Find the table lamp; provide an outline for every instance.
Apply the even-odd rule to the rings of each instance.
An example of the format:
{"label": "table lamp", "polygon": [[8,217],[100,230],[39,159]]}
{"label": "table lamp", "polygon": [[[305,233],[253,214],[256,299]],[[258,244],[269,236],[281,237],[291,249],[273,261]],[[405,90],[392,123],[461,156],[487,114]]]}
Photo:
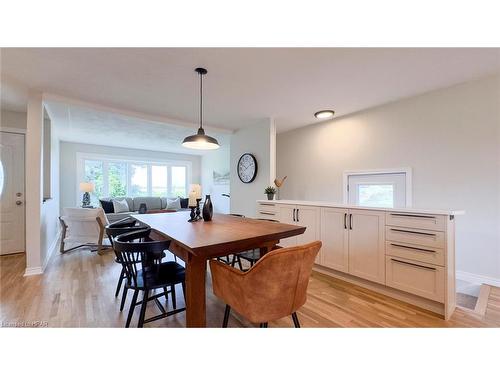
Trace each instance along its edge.
{"label": "table lamp", "polygon": [[94,192],[94,184],[90,182],[81,182],[79,187],[80,191],[84,192],[82,199],[82,207],[86,207],[90,206],[90,192]]}

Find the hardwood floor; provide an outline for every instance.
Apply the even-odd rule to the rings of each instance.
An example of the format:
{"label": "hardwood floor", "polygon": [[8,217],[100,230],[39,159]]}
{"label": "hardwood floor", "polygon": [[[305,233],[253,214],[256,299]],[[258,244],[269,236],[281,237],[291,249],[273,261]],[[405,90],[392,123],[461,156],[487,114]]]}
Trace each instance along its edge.
{"label": "hardwood floor", "polygon": [[[114,254],[108,250],[102,257],[83,248],[64,254],[54,254],[44,274],[39,276],[23,277],[25,266],[25,255],[0,256],[0,321],[2,326],[27,325],[55,327],[125,327],[126,311],[119,313],[119,298],[113,297],[120,268],[114,261]],[[307,302],[298,312],[302,327],[500,327],[500,288],[491,287],[484,315],[478,314],[471,310],[458,308],[448,322],[435,314],[351,284],[314,273],[309,285]],[[211,292],[210,276],[207,280],[207,326],[212,327],[221,327],[225,306]],[[151,323],[146,327],[185,327],[185,312]],[[229,322],[229,327],[248,327],[253,325],[232,313]],[[293,327],[291,317],[268,323],[270,327]],[[158,314],[157,307],[151,303],[145,316]],[[184,305],[182,289],[177,289],[178,306]],[[138,308],[131,325],[137,325]],[[132,298],[130,293],[127,302]]]}

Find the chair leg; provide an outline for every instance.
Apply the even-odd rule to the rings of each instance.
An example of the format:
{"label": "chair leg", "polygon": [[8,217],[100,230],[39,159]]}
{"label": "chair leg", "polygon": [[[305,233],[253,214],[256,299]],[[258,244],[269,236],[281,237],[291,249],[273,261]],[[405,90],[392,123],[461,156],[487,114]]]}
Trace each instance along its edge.
{"label": "chair leg", "polygon": [[170,287],[171,289],[172,297],[172,301],[173,309],[176,310],[177,308],[176,300],[176,296],[175,285],[171,285]]}
{"label": "chair leg", "polygon": [[125,274],[125,270],[122,266],[122,268],[118,282],[117,287],[115,293],[115,297],[118,297],[119,293],[121,289],[122,282],[124,278]]}
{"label": "chair leg", "polygon": [[298,317],[296,312],[294,312],[293,314],[292,312],[292,317],[294,324],[295,328],[300,328],[300,325]]}
{"label": "chair leg", "polygon": [[130,324],[133,314],[137,300],[138,295],[139,291],[136,289],[134,292],[130,306],[128,315],[125,328],[126,327],[127,329],[130,325]]}
{"label": "chair leg", "polygon": [[268,323],[266,322],[264,323],[260,323],[260,328],[268,328]]}
{"label": "chair leg", "polygon": [[231,262],[231,267],[234,267],[235,266],[236,258],[238,256],[234,255],[233,254],[233,258]]}
{"label": "chair leg", "polygon": [[237,258],[239,269],[243,272],[244,270],[242,264],[241,259],[240,257],[235,255]]}
{"label": "chair leg", "polygon": [[120,307],[120,311],[124,311],[123,310],[125,303],[128,290],[127,286],[125,285],[123,290],[121,302]]}
{"label": "chair leg", "polygon": [[142,328],[144,323],[147,303],[149,292],[148,288],[144,290],[143,298],[142,302],[141,307],[138,325],[138,328]]}
{"label": "chair leg", "polygon": [[229,317],[231,308],[230,307],[230,306],[226,304],[225,309],[224,317],[223,322],[222,328],[227,328],[228,324]]}

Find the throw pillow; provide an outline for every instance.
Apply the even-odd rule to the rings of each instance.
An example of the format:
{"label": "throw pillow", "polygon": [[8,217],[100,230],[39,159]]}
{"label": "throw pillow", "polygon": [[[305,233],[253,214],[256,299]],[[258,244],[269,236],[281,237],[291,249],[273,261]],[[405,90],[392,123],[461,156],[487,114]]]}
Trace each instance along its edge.
{"label": "throw pillow", "polygon": [[181,208],[188,208],[189,199],[187,198],[180,198],[180,202]]}
{"label": "throw pillow", "polygon": [[114,213],[114,208],[113,203],[112,201],[100,200],[99,201],[101,206],[106,214],[113,213]]}
{"label": "throw pillow", "polygon": [[177,198],[173,199],[167,198],[167,205],[166,209],[169,210],[179,210],[181,209],[181,205],[180,198]]}
{"label": "throw pillow", "polygon": [[130,211],[127,201],[125,199],[119,200],[118,201],[117,199],[112,201],[113,203],[114,211],[115,213],[128,212]]}

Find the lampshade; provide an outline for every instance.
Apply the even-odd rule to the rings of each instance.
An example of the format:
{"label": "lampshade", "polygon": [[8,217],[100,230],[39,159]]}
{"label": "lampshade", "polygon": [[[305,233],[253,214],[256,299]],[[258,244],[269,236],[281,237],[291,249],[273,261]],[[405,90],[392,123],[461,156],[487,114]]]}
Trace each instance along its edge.
{"label": "lampshade", "polygon": [[207,74],[207,70],[201,67],[194,70],[199,74],[200,80],[200,125],[198,129],[197,134],[188,136],[183,140],[182,145],[187,148],[202,150],[211,150],[220,148],[218,141],[213,137],[206,135],[203,126],[203,81],[202,79],[205,74]]}
{"label": "lampshade", "polygon": [[201,185],[197,184],[191,184],[190,187],[190,191],[195,192],[195,195],[196,199],[201,199],[202,196],[201,191]]}
{"label": "lampshade", "polygon": [[80,191],[85,192],[93,192],[94,190],[94,183],[90,182],[81,182],[79,186],[80,190]]}

